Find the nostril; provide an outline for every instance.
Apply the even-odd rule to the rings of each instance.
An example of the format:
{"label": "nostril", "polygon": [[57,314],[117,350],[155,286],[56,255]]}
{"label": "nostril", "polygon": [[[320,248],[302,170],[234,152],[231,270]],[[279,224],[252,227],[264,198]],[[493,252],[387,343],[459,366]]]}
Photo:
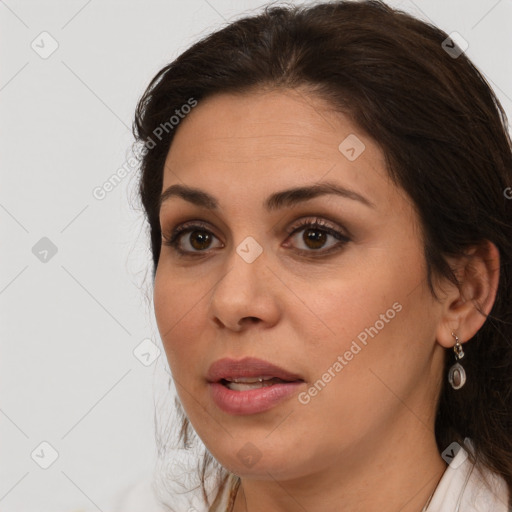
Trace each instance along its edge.
{"label": "nostril", "polygon": [[250,316],[252,317],[245,317],[240,321],[243,322],[257,323],[261,320],[259,318]]}
{"label": "nostril", "polygon": [[[236,328],[234,325],[233,330],[240,330],[247,324],[255,324],[261,322],[261,318],[250,316],[252,317],[244,317],[241,319],[236,323]],[[213,321],[218,327],[226,328],[229,324],[224,322],[219,318],[214,316]]]}

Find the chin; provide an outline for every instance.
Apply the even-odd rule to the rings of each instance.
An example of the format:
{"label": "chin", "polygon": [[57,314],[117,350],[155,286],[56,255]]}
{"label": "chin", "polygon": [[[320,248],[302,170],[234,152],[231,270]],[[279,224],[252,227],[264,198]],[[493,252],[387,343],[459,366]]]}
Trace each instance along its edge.
{"label": "chin", "polygon": [[[232,439],[227,434],[222,443],[216,442],[205,444],[212,455],[224,468],[240,477],[259,480],[288,480],[300,477],[310,472],[312,465],[310,460],[298,460],[296,451],[293,456],[289,456],[293,451],[277,438],[274,440],[277,444],[262,440],[262,436],[256,436],[252,441],[249,435],[242,439]],[[301,456],[306,454],[299,452]],[[213,444],[212,449],[208,446]]]}

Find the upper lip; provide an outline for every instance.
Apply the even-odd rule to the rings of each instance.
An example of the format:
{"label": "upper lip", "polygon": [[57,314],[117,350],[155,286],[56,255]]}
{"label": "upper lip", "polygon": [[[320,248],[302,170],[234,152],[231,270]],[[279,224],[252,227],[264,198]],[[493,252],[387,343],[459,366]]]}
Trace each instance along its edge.
{"label": "upper lip", "polygon": [[261,359],[250,357],[246,357],[239,360],[225,358],[215,361],[209,368],[206,379],[210,382],[218,382],[224,379],[248,377],[272,376],[287,381],[292,381],[303,380],[299,375],[288,371],[269,362]]}

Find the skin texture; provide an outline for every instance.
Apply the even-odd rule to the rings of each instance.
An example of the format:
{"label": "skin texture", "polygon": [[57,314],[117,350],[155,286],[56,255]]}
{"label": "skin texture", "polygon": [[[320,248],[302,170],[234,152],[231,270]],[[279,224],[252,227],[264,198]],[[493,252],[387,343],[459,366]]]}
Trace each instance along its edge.
{"label": "skin texture", "polygon": [[[160,217],[163,236],[169,238],[174,227],[194,219],[207,224],[209,242],[188,231],[181,237],[180,247],[193,255],[180,256],[171,246],[163,245],[155,280],[154,299],[156,319],[180,398],[191,423],[210,452],[224,467],[242,477],[234,512],[313,510],[351,512],[420,512],[447,467],[436,447],[434,433],[435,407],[443,378],[444,347],[454,346],[453,330],[463,343],[479,329],[486,318],[475,310],[475,300],[488,312],[493,304],[497,284],[498,253],[491,243],[475,249],[472,259],[453,260],[464,283],[460,289],[445,281],[439,289],[440,301],[434,299],[428,289],[421,231],[416,213],[408,197],[389,180],[381,148],[345,116],[334,112],[329,104],[304,90],[258,90],[241,95],[222,94],[203,100],[179,126],[165,164],[163,190],[175,183],[199,188],[218,198],[218,211],[208,211],[175,196],[162,204]],[[306,381],[298,391],[307,391],[348,350],[361,332],[374,325],[395,303],[401,307],[350,361],[305,405],[295,395],[266,412],[238,417],[221,411],[210,398],[206,374],[211,363],[221,358],[259,357],[300,375]],[[325,195],[269,213],[262,205],[270,194],[293,187],[310,185],[328,180],[363,195],[373,206],[334,195]],[[331,234],[317,242],[306,239],[307,225],[290,236],[286,230],[297,225],[297,220],[319,218],[350,240],[328,255],[321,255],[339,242]],[[247,236],[252,236],[264,250],[254,262],[248,264],[235,250]],[[337,147],[352,133],[365,143],[365,150],[352,162]],[[260,459],[249,468],[237,454],[252,442]]]}

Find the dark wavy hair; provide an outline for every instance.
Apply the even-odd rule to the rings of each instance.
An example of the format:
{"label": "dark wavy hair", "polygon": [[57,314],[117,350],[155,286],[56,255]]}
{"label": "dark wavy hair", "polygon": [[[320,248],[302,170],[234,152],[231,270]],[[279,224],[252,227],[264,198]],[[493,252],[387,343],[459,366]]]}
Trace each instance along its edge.
{"label": "dark wavy hair", "polygon": [[[138,103],[133,128],[137,143],[145,145],[140,154],[140,199],[149,224],[154,278],[160,254],[159,196],[162,191],[164,163],[177,128],[161,130],[155,143],[155,130],[191,99],[198,102],[217,93],[247,93],[255,89],[301,88],[328,101],[335,112],[342,112],[382,147],[390,178],[409,195],[421,219],[428,282],[434,298],[433,276],[442,276],[459,285],[445,257],[462,255],[472,246],[488,240],[497,246],[500,256],[500,280],[495,302],[482,328],[464,346],[467,384],[457,392],[443,381],[437,406],[435,436],[440,452],[455,440],[462,446],[466,437],[472,439],[475,451],[470,457],[503,477],[512,490],[512,290],[511,274],[512,248],[512,203],[505,192],[512,184],[512,148],[505,111],[484,77],[463,53],[457,56],[446,49],[454,46],[444,31],[378,1],[360,1],[337,1],[309,6],[269,5],[261,12],[235,21],[197,42],[155,75]],[[185,442],[194,433],[184,413],[180,438]],[[205,468],[217,462],[206,452],[202,467],[203,496]],[[452,351],[446,350],[445,377],[453,360]]]}

